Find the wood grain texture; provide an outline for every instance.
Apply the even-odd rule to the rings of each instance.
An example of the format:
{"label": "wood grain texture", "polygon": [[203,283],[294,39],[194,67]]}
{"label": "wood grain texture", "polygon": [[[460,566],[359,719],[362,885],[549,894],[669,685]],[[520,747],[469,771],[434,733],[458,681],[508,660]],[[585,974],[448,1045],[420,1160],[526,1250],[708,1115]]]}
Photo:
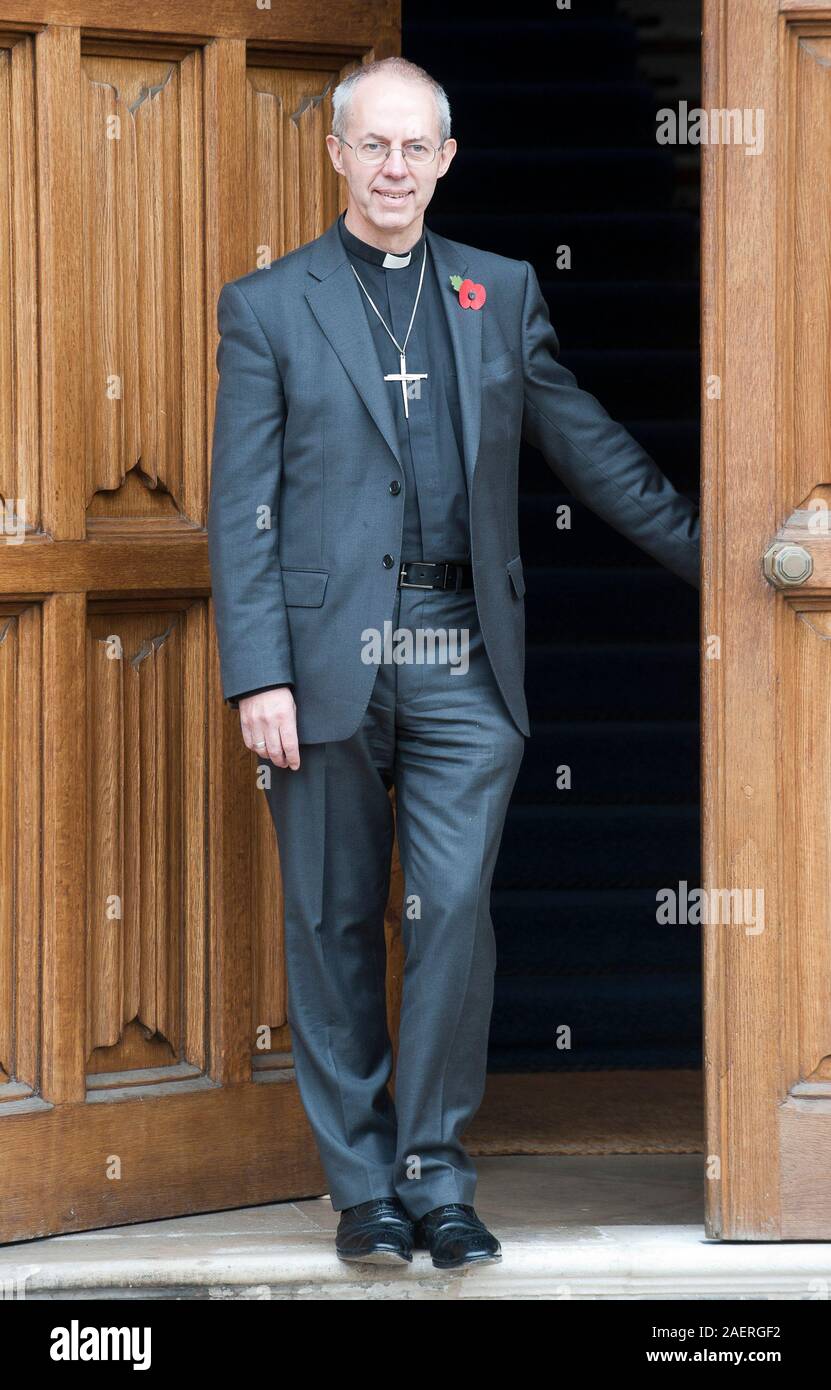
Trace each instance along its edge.
{"label": "wood grain texture", "polygon": [[[706,636],[719,639],[719,656],[703,660],[707,738],[720,737],[712,755],[719,800],[717,809],[705,799],[705,887],[714,889],[765,890],[766,931],[753,937],[733,922],[709,925],[704,931],[705,951],[713,957],[708,969],[707,1066],[716,1068],[716,1110],[708,1113],[708,1127],[720,1115],[718,1146],[707,1141],[718,1162],[719,1235],[735,1238],[776,1238],[780,1231],[777,1106],[780,1081],[778,1073],[784,998],[779,964],[781,905],[777,872],[777,788],[770,757],[776,741],[776,617],[772,594],[760,576],[760,558],[777,511],[777,366],[773,301],[777,269],[776,211],[781,167],[781,132],[769,122],[765,157],[752,159],[739,147],[708,145],[705,158],[720,163],[720,223],[706,242],[719,255],[718,309],[702,352],[708,373],[720,376],[721,397],[704,405],[719,439],[721,473],[707,495],[706,525],[713,550],[725,549],[718,561],[718,586],[712,568],[706,573]],[[778,87],[778,24],[775,4],[752,5],[740,0],[727,17],[722,7],[711,39],[720,43],[719,91],[708,88],[705,107],[772,107]],[[721,727],[709,723],[714,704],[719,708]]]}
{"label": "wood grain texture", "polygon": [[40,877],[42,784],[40,718],[41,692],[41,614],[38,606],[0,603],[0,838],[0,1093],[0,1099],[30,1095],[37,1085],[40,1038],[40,941],[41,891]]}
{"label": "wood grain texture", "polygon": [[[831,569],[828,538],[813,527],[829,495],[828,445],[831,434],[827,377],[831,340],[825,312],[831,284],[830,205],[826,175],[831,124],[831,8],[744,1],[707,0],[703,107],[764,113],[764,149],[752,157],[740,145],[704,145],[704,218],[702,251],[703,521],[705,541],[702,629],[704,888],[763,894],[763,930],[723,918],[705,928],[705,1063],[708,1155],[713,1173],[706,1185],[708,1234],[734,1239],[831,1238],[831,1182],[823,1152],[831,1141],[831,916],[828,909],[831,860],[828,716],[831,711]],[[806,545],[814,558],[814,573],[806,583],[779,593],[764,577],[762,557],[776,538]]]}
{"label": "wood grain texture", "polygon": [[12,1241],[49,1234],[161,1219],[190,1211],[213,1211],[325,1194],[326,1183],[297,1088],[290,1076],[284,1081],[270,1077],[231,1088],[216,1088],[205,1078],[181,1079],[175,1098],[166,1084],[157,1092],[150,1077],[134,1100],[127,1089],[92,1089],[86,1102],[39,1108],[35,1101],[0,1115],[4,1127],[2,1239]]}
{"label": "wood grain texture", "polygon": [[83,222],[80,35],[76,28],[49,28],[36,35],[36,60],[39,280],[42,464],[42,529],[56,540],[80,538],[85,534],[84,511],[85,476],[84,459],[84,284],[82,242],[77,233]]}
{"label": "wood grain texture", "polygon": [[4,234],[0,239],[0,382],[4,383],[3,407],[0,411],[0,495],[11,510],[24,520],[26,533],[38,528],[40,520],[40,436],[37,325],[37,261],[35,96],[34,69],[35,47],[32,37],[24,34],[0,48],[0,208],[5,209]]}
{"label": "wood grain texture", "polygon": [[48,5],[0,1],[0,204],[9,233],[0,246],[0,503],[7,530],[22,500],[28,531],[0,536],[0,1125],[5,1125],[0,1240],[321,1193],[325,1184],[292,1066],[278,847],[254,760],[222,698],[205,531],[216,372],[216,303],[223,283],[323,232],[343,203],[325,147],[333,83],[354,64],[398,49],[398,6],[338,0],[324,8],[288,3],[269,11],[235,0],[193,9],[177,4]]}

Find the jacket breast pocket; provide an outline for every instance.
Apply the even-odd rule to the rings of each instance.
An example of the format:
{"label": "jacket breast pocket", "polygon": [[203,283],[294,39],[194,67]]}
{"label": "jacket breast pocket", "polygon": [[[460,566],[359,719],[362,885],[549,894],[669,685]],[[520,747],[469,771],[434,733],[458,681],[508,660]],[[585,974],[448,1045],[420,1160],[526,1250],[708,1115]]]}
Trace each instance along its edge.
{"label": "jacket breast pocket", "polygon": [[287,606],[314,607],[322,605],[329,576],[328,572],[308,570],[282,568],[282,573],[285,602]]}
{"label": "jacket breast pocket", "polygon": [[526,590],[521,557],[517,556],[508,562],[506,567],[515,593],[518,598],[522,598]]}
{"label": "jacket breast pocket", "polygon": [[483,362],[481,368],[481,377],[483,382],[500,378],[508,375],[519,367],[519,360],[513,350],[509,350],[488,361]]}

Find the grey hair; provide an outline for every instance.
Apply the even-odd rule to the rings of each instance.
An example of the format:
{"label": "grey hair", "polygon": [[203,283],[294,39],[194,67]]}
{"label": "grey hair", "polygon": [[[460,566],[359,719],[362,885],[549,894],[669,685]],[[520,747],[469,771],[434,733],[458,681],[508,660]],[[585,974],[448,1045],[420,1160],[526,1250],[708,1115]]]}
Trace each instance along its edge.
{"label": "grey hair", "polygon": [[332,133],[338,140],[346,138],[352,95],[357,84],[366,77],[379,73],[385,73],[415,82],[424,82],[431,90],[435,100],[438,118],[440,144],[450,138],[451,126],[450,104],[444,88],[421,67],[399,56],[394,55],[383,59],[373,61],[354,70],[341,80],[332,93],[333,118],[332,123]]}

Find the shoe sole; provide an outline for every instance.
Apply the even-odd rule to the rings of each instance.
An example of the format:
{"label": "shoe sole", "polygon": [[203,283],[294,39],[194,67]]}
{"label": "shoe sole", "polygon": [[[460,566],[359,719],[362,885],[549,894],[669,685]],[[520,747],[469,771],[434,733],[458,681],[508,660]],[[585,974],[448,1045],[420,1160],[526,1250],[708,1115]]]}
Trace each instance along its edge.
{"label": "shoe sole", "polygon": [[361,1254],[346,1254],[336,1251],[338,1258],[345,1262],[354,1263],[367,1263],[377,1265],[409,1265],[412,1260],[398,1251],[391,1249],[381,1248]]}
{"label": "shoe sole", "polygon": [[502,1258],[501,1254],[494,1255],[484,1254],[482,1255],[475,1255],[455,1261],[449,1262],[442,1262],[435,1259],[432,1262],[435,1268],[440,1269],[447,1269],[462,1268],[474,1264],[497,1263],[501,1262]]}

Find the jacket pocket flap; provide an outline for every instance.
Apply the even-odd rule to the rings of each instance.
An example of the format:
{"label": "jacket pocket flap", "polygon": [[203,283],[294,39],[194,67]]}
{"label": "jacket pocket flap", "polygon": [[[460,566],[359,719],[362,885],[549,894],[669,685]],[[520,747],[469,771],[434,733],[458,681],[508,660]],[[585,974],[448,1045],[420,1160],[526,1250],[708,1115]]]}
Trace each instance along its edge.
{"label": "jacket pocket flap", "polygon": [[322,605],[329,574],[321,571],[290,569],[283,569],[282,572],[285,601],[287,606],[318,606]]}
{"label": "jacket pocket flap", "polygon": [[507,563],[507,570],[517,597],[522,597],[525,593],[525,583],[521,557],[518,556]]}

